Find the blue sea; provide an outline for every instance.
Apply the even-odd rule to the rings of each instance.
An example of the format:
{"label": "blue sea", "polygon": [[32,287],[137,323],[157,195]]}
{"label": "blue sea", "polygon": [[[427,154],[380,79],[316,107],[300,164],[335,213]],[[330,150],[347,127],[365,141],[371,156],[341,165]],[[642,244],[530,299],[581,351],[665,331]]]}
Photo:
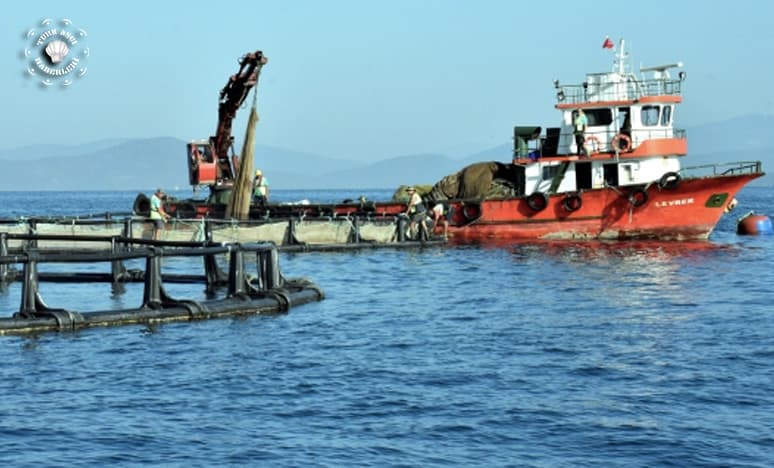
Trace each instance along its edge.
{"label": "blue sea", "polygon": [[[543,243],[326,253],[282,253],[279,260],[285,277],[309,277],[327,293],[325,301],[294,307],[287,314],[162,325],[103,328],[28,337],[0,336],[0,466],[100,466],[441,467],[656,467],[774,467],[774,236],[737,236],[736,218],[751,210],[774,216],[772,188],[748,187],[738,195],[739,207],[724,218],[707,243]],[[136,192],[0,192],[0,217],[130,211]],[[113,291],[108,284],[43,286],[49,306],[128,306],[137,295]],[[358,198],[360,191],[274,191],[272,196],[283,201]],[[11,315],[19,306],[19,283],[0,293],[0,313]],[[371,199],[389,199],[388,191],[362,191]]]}

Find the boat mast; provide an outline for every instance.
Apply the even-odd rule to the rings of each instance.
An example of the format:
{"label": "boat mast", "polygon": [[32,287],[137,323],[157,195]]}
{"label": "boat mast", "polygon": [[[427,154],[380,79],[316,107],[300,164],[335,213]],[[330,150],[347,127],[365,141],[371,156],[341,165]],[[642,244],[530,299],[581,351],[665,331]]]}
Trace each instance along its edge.
{"label": "boat mast", "polygon": [[626,60],[628,55],[625,51],[625,43],[624,39],[620,39],[619,44],[618,50],[616,52],[612,71],[622,76],[626,73]]}

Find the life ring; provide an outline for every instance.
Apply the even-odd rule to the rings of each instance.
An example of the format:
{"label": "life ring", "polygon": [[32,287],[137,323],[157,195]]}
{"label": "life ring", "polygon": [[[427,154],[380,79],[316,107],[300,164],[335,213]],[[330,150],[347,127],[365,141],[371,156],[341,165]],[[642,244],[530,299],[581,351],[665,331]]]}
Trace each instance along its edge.
{"label": "life ring", "polygon": [[633,190],[629,193],[627,198],[630,204],[634,207],[639,207],[644,205],[648,202],[649,198],[647,191],[643,188],[638,188]]}
{"label": "life ring", "polygon": [[590,154],[592,152],[597,153],[595,152],[599,152],[600,145],[600,141],[599,140],[596,136],[592,135],[586,138],[584,142],[584,148],[588,148],[588,144],[592,144],[592,150],[590,151],[587,150],[586,154]]}
{"label": "life ring", "polygon": [[681,182],[682,178],[678,172],[668,172],[663,174],[658,183],[659,188],[666,190],[673,190],[677,188]]}
{"label": "life ring", "polygon": [[620,134],[615,135],[611,142],[611,146],[616,153],[621,152],[629,152],[632,148],[632,142],[631,138],[627,135],[622,133],[618,133]]}
{"label": "life ring", "polygon": [[576,211],[580,209],[583,203],[580,194],[568,194],[562,201],[562,206],[566,211],[571,213]]}
{"label": "life ring", "polygon": [[526,198],[526,202],[530,209],[536,212],[539,212],[545,209],[548,205],[549,200],[547,195],[543,193],[538,191],[531,194]]}
{"label": "life ring", "polygon": [[196,215],[196,207],[190,202],[182,202],[176,206],[175,210],[175,214],[178,219],[193,219]]}
{"label": "life ring", "polygon": [[465,204],[462,208],[462,214],[466,222],[471,222],[477,220],[481,215],[481,208],[479,204]]}

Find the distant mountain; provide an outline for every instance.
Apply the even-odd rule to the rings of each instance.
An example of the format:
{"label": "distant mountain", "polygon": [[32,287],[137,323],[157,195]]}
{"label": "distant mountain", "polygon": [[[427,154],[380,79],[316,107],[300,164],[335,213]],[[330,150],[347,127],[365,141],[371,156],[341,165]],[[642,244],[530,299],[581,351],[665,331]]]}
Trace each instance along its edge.
{"label": "distant mountain", "polygon": [[83,155],[96,152],[116,146],[130,141],[130,139],[122,138],[115,138],[101,140],[94,142],[82,144],[65,145],[61,144],[39,144],[10,149],[0,149],[0,160],[28,160],[35,159],[56,158]]}
{"label": "distant mountain", "polygon": [[[147,192],[158,186],[170,189],[183,189],[188,186],[185,141],[170,137],[142,139],[107,139],[81,145],[33,145],[21,148],[0,149],[0,160],[5,168],[0,173],[0,189],[5,190],[135,190]],[[404,155],[371,163],[330,158],[319,155],[258,144],[255,150],[255,166],[265,172],[273,188],[300,189],[394,188],[403,184],[432,184],[472,163],[482,161],[511,161],[512,141],[457,159],[441,154],[424,154]],[[695,165],[748,160],[762,161],[764,170],[774,171],[774,116],[752,115],[687,129],[690,154],[683,164]],[[756,185],[772,185],[768,176],[756,181]]]}
{"label": "distant mountain", "polygon": [[460,168],[476,162],[485,161],[511,161],[513,156],[513,143],[505,143],[494,147],[471,155],[466,157],[461,160],[463,164]]}
{"label": "distant mountain", "polygon": [[348,188],[394,188],[401,185],[433,184],[445,175],[460,170],[460,162],[438,154],[419,154],[415,155],[407,155],[383,160],[366,166],[330,172],[324,175],[316,181],[316,187]]}
{"label": "distant mountain", "polygon": [[774,116],[768,115],[754,114],[687,129],[689,144],[689,150],[691,154],[701,154],[728,151],[733,153],[757,150],[769,150],[774,148]]}
{"label": "distant mountain", "polygon": [[330,158],[310,153],[300,152],[282,148],[257,144],[255,151],[255,161],[256,167],[272,172],[292,169],[304,168],[304,172],[312,176],[316,176],[327,171],[333,171],[344,170],[352,167],[365,166],[366,163],[350,160],[346,160]]}
{"label": "distant mountain", "polygon": [[[36,145],[20,148],[0,150],[0,160],[4,160],[5,171],[0,172],[0,186],[4,190],[135,190],[148,191],[158,186],[170,189],[188,187],[185,141],[169,137],[145,139],[123,139],[107,140],[81,145]],[[264,170],[273,186],[288,188],[312,188],[325,181],[324,174],[332,171],[345,170],[366,165],[361,162],[333,159],[311,154],[262,145],[256,145],[255,157],[256,166]]]}
{"label": "distant mountain", "polygon": [[[185,152],[180,140],[172,138],[153,138],[138,140],[117,140],[117,144],[110,145],[94,144],[84,145],[84,153],[76,154],[71,147],[51,156],[35,158],[32,157],[4,162],[5,170],[0,173],[0,187],[6,190],[110,190],[143,189],[148,190],[157,186],[170,187],[187,185],[187,176],[183,167]],[[29,147],[39,152],[30,151],[30,154],[42,155],[45,150],[44,146]],[[180,158],[171,158],[176,153]]]}

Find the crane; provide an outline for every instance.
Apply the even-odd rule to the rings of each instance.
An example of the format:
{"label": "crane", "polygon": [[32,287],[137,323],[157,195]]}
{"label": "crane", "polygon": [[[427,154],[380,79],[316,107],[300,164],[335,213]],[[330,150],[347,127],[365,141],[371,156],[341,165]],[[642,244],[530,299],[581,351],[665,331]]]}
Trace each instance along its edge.
{"label": "crane", "polygon": [[195,187],[202,185],[210,186],[211,196],[219,192],[232,188],[239,163],[238,157],[234,153],[233,145],[232,124],[238,110],[244,102],[252,88],[257,85],[261,69],[267,63],[267,59],[260,50],[243,55],[238,62],[240,66],[238,72],[230,76],[226,84],[220,92],[219,96],[218,119],[215,135],[206,140],[198,140],[187,143],[187,156],[189,172],[189,183]]}

